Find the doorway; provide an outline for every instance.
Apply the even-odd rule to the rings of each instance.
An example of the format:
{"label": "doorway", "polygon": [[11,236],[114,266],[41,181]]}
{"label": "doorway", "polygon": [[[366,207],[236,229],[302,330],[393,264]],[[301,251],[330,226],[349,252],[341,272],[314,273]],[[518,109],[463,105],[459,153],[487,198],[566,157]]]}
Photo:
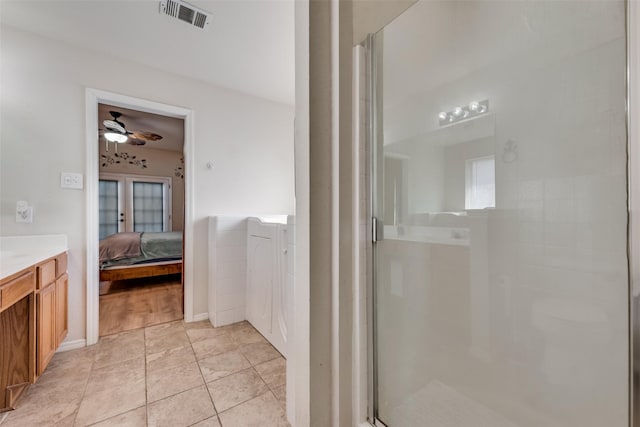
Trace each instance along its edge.
{"label": "doorway", "polygon": [[[183,319],[183,290],[182,275],[184,212],[184,119],[177,118],[99,103],[98,108],[98,122],[102,124],[98,139],[99,205],[100,319],[99,335],[103,336],[139,328]],[[121,142],[114,142],[122,135]]]}
{"label": "doorway", "polygon": [[[184,236],[180,245],[182,262],[178,270],[175,259],[157,261],[166,265],[163,275],[158,275],[159,267],[141,265],[131,271],[138,270],[133,276],[139,276],[142,269],[141,286],[164,291],[168,288],[173,288],[173,308],[182,312],[185,321],[193,321],[193,268],[192,263],[193,213],[192,184],[190,163],[192,159],[192,114],[191,110],[87,88],[87,330],[87,345],[96,343],[100,335],[100,291],[106,291],[105,281],[114,282],[131,279],[129,270],[123,270],[106,280],[101,280],[99,245],[101,234],[116,231],[147,234],[170,232]],[[96,144],[96,137],[104,127],[104,120],[115,118],[108,111],[113,111],[141,116],[139,124],[134,121],[126,122],[124,114],[116,117],[128,129],[152,133],[161,136],[171,134],[167,128],[158,127],[159,132],[149,128],[149,117],[157,116],[179,121],[182,132],[181,148],[172,150],[182,155],[179,162],[173,161],[171,173],[159,173],[155,166],[159,165],[158,154],[142,154],[135,152],[139,145],[107,143],[102,137]],[[109,284],[109,289],[115,293],[128,291],[124,283]],[[102,219],[100,214],[101,184],[103,180],[102,197],[110,197],[111,205],[103,204]],[[163,140],[150,136],[145,145],[156,145],[155,151],[162,152],[157,146]],[[183,189],[181,196],[175,194],[176,182],[180,182]],[[124,164],[128,169],[124,172],[116,168]],[[100,116],[101,103],[103,112],[107,118]],[[139,135],[132,133],[130,137],[138,139]]]}

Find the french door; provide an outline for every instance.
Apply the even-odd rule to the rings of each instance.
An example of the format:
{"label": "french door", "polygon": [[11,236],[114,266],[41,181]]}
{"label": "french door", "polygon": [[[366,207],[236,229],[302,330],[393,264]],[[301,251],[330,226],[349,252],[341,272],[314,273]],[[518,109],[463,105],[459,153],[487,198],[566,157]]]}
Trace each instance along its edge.
{"label": "french door", "polygon": [[99,179],[99,238],[102,239],[112,234],[120,232],[161,232],[172,231],[171,214],[171,177],[157,177],[102,173]]}

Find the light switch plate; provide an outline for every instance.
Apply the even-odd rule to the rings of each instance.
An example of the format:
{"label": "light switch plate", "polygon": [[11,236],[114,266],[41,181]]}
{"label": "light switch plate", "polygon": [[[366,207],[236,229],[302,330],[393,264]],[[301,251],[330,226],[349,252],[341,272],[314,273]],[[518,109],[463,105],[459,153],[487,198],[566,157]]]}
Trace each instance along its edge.
{"label": "light switch plate", "polygon": [[61,188],[74,189],[83,189],[83,175],[78,173],[72,173],[62,172],[61,175]]}

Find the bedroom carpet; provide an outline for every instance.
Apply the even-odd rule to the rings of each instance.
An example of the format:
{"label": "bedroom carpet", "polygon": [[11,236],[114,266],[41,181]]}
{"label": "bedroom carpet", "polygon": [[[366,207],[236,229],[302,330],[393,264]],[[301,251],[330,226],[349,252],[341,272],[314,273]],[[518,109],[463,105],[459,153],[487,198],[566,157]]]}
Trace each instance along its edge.
{"label": "bedroom carpet", "polygon": [[214,329],[208,321],[189,323],[176,321],[104,337],[94,346],[56,354],[44,373],[35,384],[30,386],[15,410],[0,415],[0,427],[29,426],[136,426],[261,427],[290,427],[285,418],[285,389],[286,361],[248,322],[242,322]]}
{"label": "bedroom carpet", "polygon": [[181,282],[181,275],[176,275],[145,278],[100,283],[100,316],[99,335],[103,336],[182,319],[183,315],[183,290]]}

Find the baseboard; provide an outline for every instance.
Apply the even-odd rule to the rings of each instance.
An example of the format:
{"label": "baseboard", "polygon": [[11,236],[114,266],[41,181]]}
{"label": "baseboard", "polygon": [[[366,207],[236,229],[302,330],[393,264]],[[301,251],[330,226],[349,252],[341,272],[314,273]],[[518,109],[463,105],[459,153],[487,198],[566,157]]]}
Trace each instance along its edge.
{"label": "baseboard", "polygon": [[193,316],[193,322],[201,321],[203,320],[207,320],[209,317],[208,313],[204,312],[206,313],[203,313],[197,314]]}
{"label": "baseboard", "polygon": [[63,341],[63,342],[59,347],[56,352],[63,352],[77,349],[82,348],[86,346],[86,339],[77,339],[79,340],[67,341]]}

